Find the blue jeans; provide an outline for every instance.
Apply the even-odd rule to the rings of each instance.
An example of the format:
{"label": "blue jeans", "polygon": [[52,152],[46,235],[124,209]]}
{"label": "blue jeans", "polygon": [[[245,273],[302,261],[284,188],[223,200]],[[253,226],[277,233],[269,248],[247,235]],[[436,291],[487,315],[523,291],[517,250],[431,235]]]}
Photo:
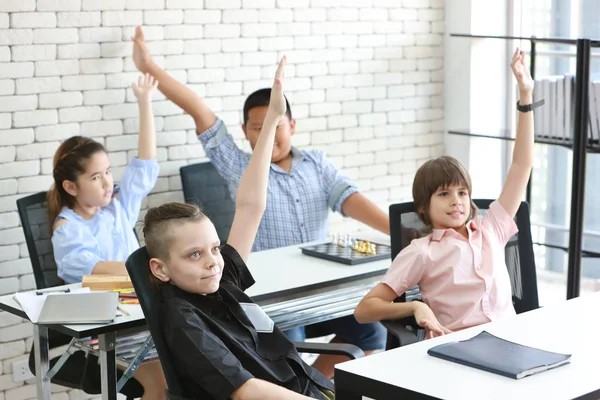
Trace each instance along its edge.
{"label": "blue jeans", "polygon": [[375,323],[361,324],[357,322],[353,315],[323,322],[303,327],[298,327],[283,332],[291,341],[304,342],[306,338],[323,336],[335,334],[337,338],[346,343],[355,345],[365,351],[385,349],[387,336],[387,330],[379,323]]}

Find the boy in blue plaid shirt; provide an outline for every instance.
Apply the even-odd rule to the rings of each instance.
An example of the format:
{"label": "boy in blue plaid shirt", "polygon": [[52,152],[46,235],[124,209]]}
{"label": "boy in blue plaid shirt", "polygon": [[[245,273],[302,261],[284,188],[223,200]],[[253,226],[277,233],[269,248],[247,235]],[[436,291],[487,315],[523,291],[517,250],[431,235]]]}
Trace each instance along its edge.
{"label": "boy in blue plaid shirt", "polygon": [[[321,151],[296,149],[291,144],[296,122],[292,117],[290,106],[286,98],[287,112],[277,127],[268,185],[267,206],[254,243],[253,251],[257,251],[327,239],[329,209],[358,220],[389,235],[389,222],[387,214],[360,193],[357,187],[331,163]],[[138,26],[134,39],[134,49],[133,58],[137,68],[142,72],[151,74],[160,82],[158,88],[162,93],[194,118],[199,139],[212,163],[228,183],[230,192],[234,195],[251,156],[237,147],[226,127],[195,92],[171,77],[154,63],[144,41],[142,28]],[[298,328],[285,332],[292,341],[305,341],[307,329],[310,337],[336,333],[336,342],[346,342],[359,346],[366,354],[385,347],[386,331],[380,324],[358,324],[352,315],[307,327]],[[253,149],[257,141],[268,107],[271,89],[261,89],[251,94],[244,104],[242,128]],[[313,366],[329,378],[333,377],[334,365],[345,360],[342,356],[324,355],[319,357]]]}

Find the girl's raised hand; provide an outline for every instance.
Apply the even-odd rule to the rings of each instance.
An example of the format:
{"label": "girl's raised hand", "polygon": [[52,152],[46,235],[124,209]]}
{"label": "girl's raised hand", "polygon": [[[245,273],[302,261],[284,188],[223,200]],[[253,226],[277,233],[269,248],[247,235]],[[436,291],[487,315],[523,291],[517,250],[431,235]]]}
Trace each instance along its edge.
{"label": "girl's raised hand", "polygon": [[151,101],[152,92],[158,87],[158,81],[154,79],[154,77],[147,73],[138,79],[137,85],[135,82],[132,85],[132,89],[134,94],[139,101]]}

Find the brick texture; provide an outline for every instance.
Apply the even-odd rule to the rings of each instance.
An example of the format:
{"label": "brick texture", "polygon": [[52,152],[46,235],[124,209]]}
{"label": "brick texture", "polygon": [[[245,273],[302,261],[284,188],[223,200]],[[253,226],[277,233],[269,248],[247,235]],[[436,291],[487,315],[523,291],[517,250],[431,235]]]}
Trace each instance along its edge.
{"label": "brick texture", "polygon": [[[139,76],[132,62],[130,37],[136,24],[145,24],[148,44],[158,63],[182,83],[189,85],[227,122],[239,143],[249,150],[240,129],[242,104],[248,93],[271,84],[277,60],[284,54],[288,57],[285,87],[297,125],[293,142],[297,147],[321,149],[343,171],[356,180],[365,195],[386,209],[389,203],[405,200],[397,195],[410,192],[411,178],[420,162],[443,151],[443,120],[444,16],[443,1],[244,0],[0,0],[0,295],[33,287],[33,277],[14,201],[23,195],[47,189],[51,181],[53,153],[62,140],[79,134],[91,137],[107,145],[117,178],[137,150],[138,110],[129,86]],[[194,120],[158,93],[153,104],[156,120],[160,179],[143,207],[183,199],[178,168],[206,157],[194,134]],[[32,382],[13,382],[11,360],[25,357],[31,342],[31,325],[0,312],[0,400],[36,398]],[[331,232],[361,230],[359,223],[337,216],[332,219]],[[53,399],[89,399],[80,392],[56,387]]]}

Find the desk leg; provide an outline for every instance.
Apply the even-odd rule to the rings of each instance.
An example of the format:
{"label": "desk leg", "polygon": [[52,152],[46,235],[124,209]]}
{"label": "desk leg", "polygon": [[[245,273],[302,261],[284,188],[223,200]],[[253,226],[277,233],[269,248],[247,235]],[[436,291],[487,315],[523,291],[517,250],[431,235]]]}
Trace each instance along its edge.
{"label": "desk leg", "polygon": [[116,333],[114,332],[99,335],[100,365],[101,363],[101,380],[102,400],[117,400],[116,362],[116,355],[115,351]]}
{"label": "desk leg", "polygon": [[48,400],[51,400],[50,382],[47,376],[49,369],[49,355],[48,328],[45,326],[41,326],[37,324],[33,324],[34,332],[34,340],[35,354],[34,352],[36,368],[35,375],[36,373],[37,399]]}

